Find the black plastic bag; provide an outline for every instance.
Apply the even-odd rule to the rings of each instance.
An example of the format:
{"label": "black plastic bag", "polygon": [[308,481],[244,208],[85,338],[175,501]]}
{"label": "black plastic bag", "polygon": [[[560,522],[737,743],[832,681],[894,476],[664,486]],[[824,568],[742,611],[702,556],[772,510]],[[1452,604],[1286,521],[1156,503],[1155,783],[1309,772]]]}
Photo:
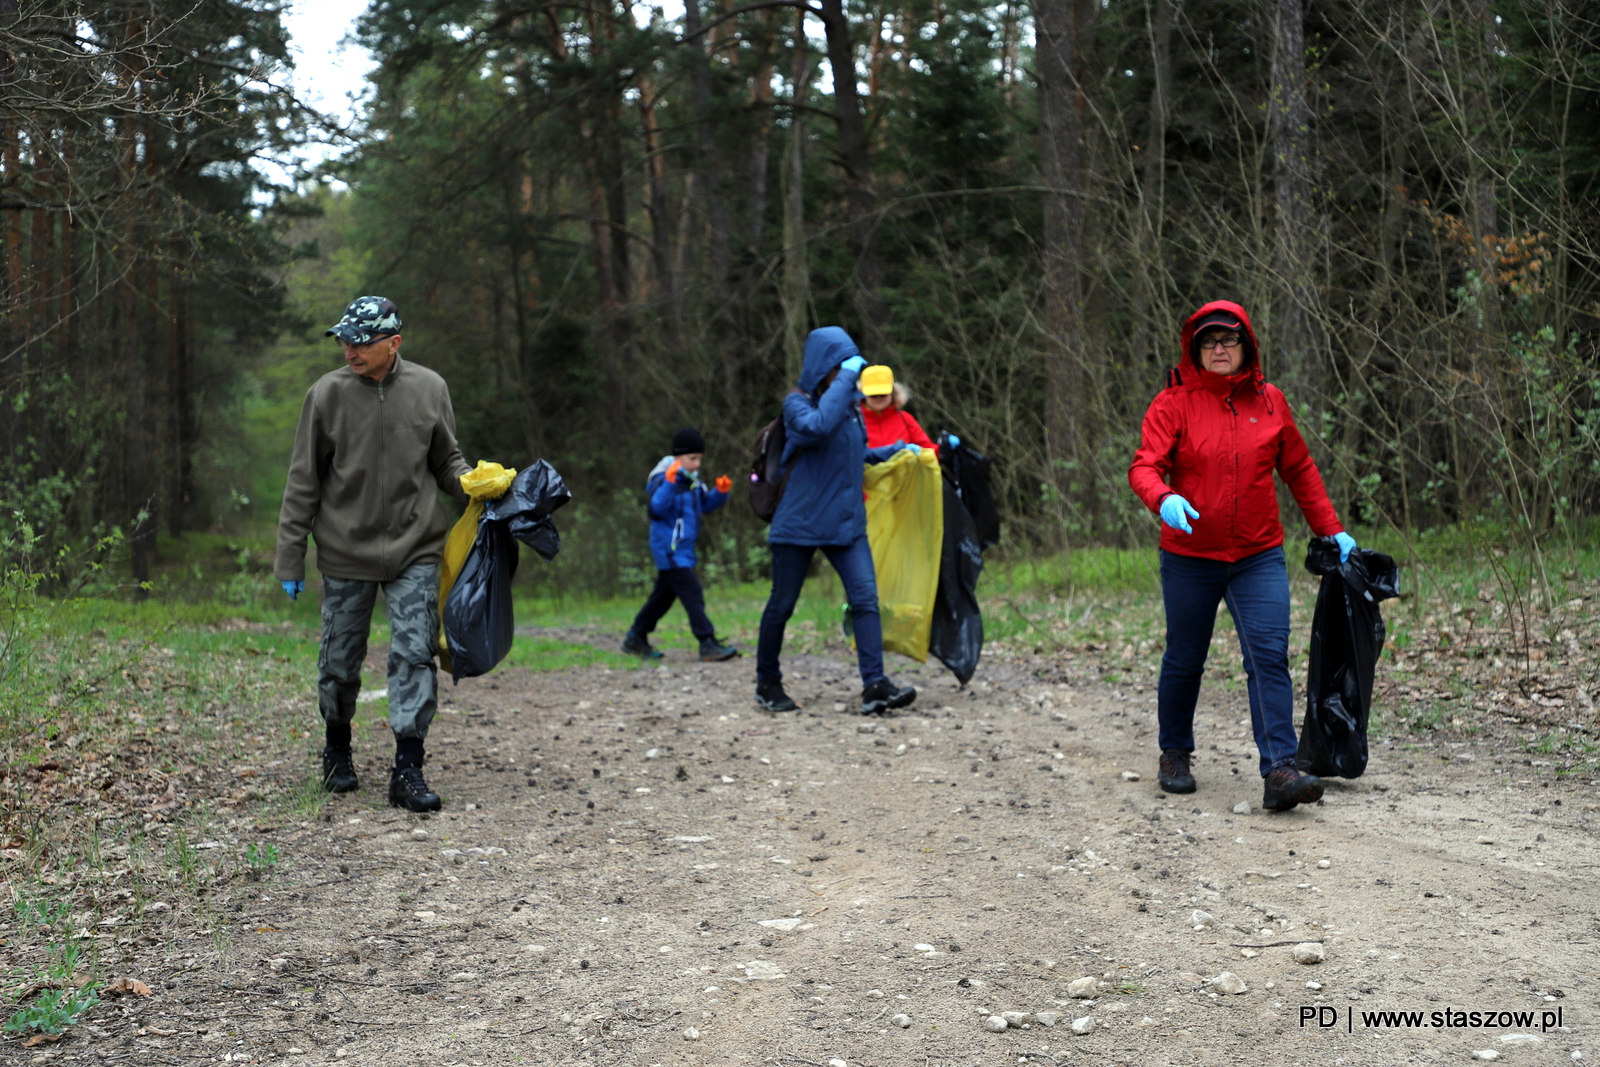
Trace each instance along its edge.
{"label": "black plastic bag", "polygon": [[963,443],[952,447],[948,433],[940,437],[940,457],[948,477],[953,482],[957,495],[973,521],[977,543],[982,550],[997,543],[1000,536],[1000,518],[990,485],[990,459]]}
{"label": "black plastic bag", "polygon": [[1300,735],[1296,764],[1315,775],[1353,779],[1364,773],[1368,757],[1367,734],[1376,665],[1385,643],[1385,629],[1378,603],[1399,595],[1399,570],[1393,559],[1383,553],[1355,548],[1345,563],[1339,563],[1339,547],[1332,537],[1313,538],[1308,545],[1306,569],[1322,577],[1312,627],[1308,673],[1307,713]]}
{"label": "black plastic bag", "polygon": [[527,545],[549,562],[560,550],[560,537],[551,515],[573,497],[555,468],[542,459],[519,472],[506,494],[486,504],[473,545],[443,607],[443,622],[449,650],[446,661],[454,681],[489,673],[511,650],[515,630],[512,583],[519,559],[517,541]]}
{"label": "black plastic bag", "polygon": [[572,494],[557,471],[546,461],[541,459],[518,473],[506,494],[486,506],[486,518],[506,524],[512,537],[531,548],[548,562],[559,552],[561,545],[559,534],[551,517],[554,512],[571,500]]}
{"label": "black plastic bag", "polygon": [[949,479],[942,479],[944,491],[944,526],[939,580],[934,603],[929,645],[929,651],[949,668],[963,686],[970,680],[977,668],[983,645],[983,624],[975,590],[983,564],[977,525]]}
{"label": "black plastic bag", "polygon": [[512,598],[512,581],[518,564],[518,550],[505,521],[491,519],[487,511],[479,523],[475,542],[443,606],[444,626],[450,653],[450,668],[453,680],[484,675],[495,667],[511,649],[515,628]]}

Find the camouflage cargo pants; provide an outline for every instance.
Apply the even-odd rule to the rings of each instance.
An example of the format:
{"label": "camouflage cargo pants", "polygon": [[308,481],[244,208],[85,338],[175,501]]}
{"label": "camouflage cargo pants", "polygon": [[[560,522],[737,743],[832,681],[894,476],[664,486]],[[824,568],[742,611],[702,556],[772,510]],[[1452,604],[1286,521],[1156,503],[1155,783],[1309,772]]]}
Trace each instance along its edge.
{"label": "camouflage cargo pants", "polygon": [[369,631],[378,589],[382,585],[391,625],[390,649],[387,662],[389,721],[394,737],[425,739],[437,707],[437,681],[435,661],[439,635],[438,574],[437,563],[415,563],[395,579],[386,583],[325,577],[322,610],[322,637],[319,658],[319,709],[325,723],[344,724],[354,720],[361,668],[367,652]]}

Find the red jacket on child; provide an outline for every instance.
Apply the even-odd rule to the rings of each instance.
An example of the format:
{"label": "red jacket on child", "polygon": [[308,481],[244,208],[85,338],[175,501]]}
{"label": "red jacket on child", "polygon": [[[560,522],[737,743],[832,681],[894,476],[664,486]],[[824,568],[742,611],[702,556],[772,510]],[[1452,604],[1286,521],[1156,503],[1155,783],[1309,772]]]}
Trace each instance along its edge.
{"label": "red jacket on child", "polygon": [[874,411],[863,402],[861,413],[868,437],[867,445],[869,449],[891,445],[901,441],[937,451],[937,446],[929,439],[916,419],[893,404],[881,412]]}
{"label": "red jacket on child", "polygon": [[[1163,498],[1176,492],[1200,512],[1189,535],[1162,524],[1160,548],[1179,555],[1233,562],[1283,544],[1284,537],[1274,477],[1275,471],[1290,490],[1315,536],[1330,536],[1344,530],[1282,392],[1264,380],[1254,331],[1242,306],[1218,300],[1201,307],[1184,323],[1179,366],[1168,373],[1168,384],[1155,398],[1144,416],[1140,444],[1128,472],[1129,485],[1149,509],[1158,512]],[[1245,362],[1238,374],[1225,377],[1196,365],[1190,351],[1196,322],[1216,310],[1238,317],[1248,342]]]}

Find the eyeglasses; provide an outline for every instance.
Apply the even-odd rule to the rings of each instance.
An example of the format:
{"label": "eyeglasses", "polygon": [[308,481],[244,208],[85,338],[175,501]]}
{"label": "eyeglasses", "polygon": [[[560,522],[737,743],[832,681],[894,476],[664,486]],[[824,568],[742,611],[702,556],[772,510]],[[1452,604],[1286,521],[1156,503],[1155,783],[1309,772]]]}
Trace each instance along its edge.
{"label": "eyeglasses", "polygon": [[1204,338],[1199,341],[1199,349],[1208,350],[1219,348],[1226,348],[1231,349],[1240,347],[1242,340],[1238,334],[1229,334]]}

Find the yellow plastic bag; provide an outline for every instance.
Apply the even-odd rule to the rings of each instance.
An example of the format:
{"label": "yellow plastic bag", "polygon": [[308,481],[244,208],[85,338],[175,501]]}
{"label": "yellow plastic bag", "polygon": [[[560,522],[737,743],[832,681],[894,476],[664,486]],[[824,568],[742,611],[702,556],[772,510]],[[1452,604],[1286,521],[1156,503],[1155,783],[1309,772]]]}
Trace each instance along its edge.
{"label": "yellow plastic bag", "polygon": [[447,671],[450,665],[448,643],[443,626],[444,608],[451,590],[475,542],[479,523],[485,510],[485,502],[498,498],[509,490],[518,470],[480,459],[475,469],[461,476],[460,483],[471,501],[448,535],[441,560],[439,593],[440,631],[439,643],[441,663]]}
{"label": "yellow plastic bag", "polygon": [[480,460],[474,470],[468,472],[460,477],[460,484],[473,502],[482,502],[498,498],[509,490],[518,472],[513,468],[507,468],[497,463]]}
{"label": "yellow plastic bag", "polygon": [[917,454],[905,449],[886,462],[866,467],[864,476],[868,537],[876,572],[884,648],[925,663],[928,653],[933,607],[937,590],[943,538],[943,490],[937,458],[931,450],[925,448]]}

